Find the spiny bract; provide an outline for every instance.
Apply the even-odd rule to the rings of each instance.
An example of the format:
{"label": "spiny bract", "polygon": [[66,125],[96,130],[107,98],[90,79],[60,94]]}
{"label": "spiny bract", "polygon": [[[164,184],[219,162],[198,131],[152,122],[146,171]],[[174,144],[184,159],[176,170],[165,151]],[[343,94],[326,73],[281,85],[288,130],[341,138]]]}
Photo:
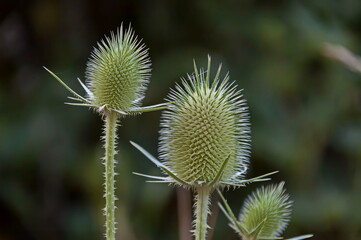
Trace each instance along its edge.
{"label": "spiny bract", "polygon": [[103,39],[93,51],[87,65],[86,76],[88,85],[92,95],[88,96],[91,103],[99,107],[105,106],[107,108],[113,110],[126,111],[131,108],[138,107],[144,97],[144,91],[150,75],[150,61],[147,49],[145,49],[145,45],[138,41],[130,27],[124,33],[122,25],[115,35],[112,31],[110,37]]}
{"label": "spiny bract", "polygon": [[188,81],[182,80],[182,87],[178,85],[167,97],[171,107],[162,114],[160,137],[160,157],[166,166],[179,178],[193,186],[205,183],[209,184],[216,178],[224,162],[227,161],[220,178],[216,185],[223,181],[230,183],[238,178],[243,176],[246,171],[249,154],[250,128],[246,102],[242,97],[241,91],[236,89],[236,84],[230,83],[228,73],[221,81],[219,77],[221,65],[212,83],[210,83],[210,57],[206,74],[201,68],[200,75],[194,63],[195,76],[188,76]]}
{"label": "spiny bract", "polygon": [[[257,238],[273,238],[279,236],[287,226],[290,216],[292,202],[288,200],[289,196],[283,188],[285,182],[282,182],[278,185],[272,185],[265,187],[259,189],[247,198],[241,211],[239,218],[240,223],[248,232],[252,232],[255,229],[261,227],[259,232],[257,232]],[[246,236],[246,239],[254,239],[250,236]]]}

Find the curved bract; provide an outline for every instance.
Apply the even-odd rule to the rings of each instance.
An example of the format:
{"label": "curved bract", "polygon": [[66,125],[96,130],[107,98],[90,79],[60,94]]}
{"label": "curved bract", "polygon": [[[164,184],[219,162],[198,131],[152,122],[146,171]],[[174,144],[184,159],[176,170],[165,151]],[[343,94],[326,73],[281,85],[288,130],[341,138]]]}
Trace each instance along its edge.
{"label": "curved bract", "polygon": [[91,103],[97,106],[105,106],[109,109],[119,110],[125,112],[132,108],[140,106],[141,101],[144,97],[144,91],[150,75],[150,61],[147,49],[145,49],[145,45],[138,41],[131,28],[124,32],[122,26],[115,35],[113,32],[110,37],[106,37],[102,41],[98,43],[98,47],[94,49],[88,62],[86,72],[87,84],[92,94],[88,98]]}
{"label": "curved bract", "polygon": [[202,183],[211,183],[216,177],[224,162],[227,162],[218,181],[230,181],[237,177],[243,177],[246,170],[249,154],[250,129],[248,119],[249,118],[246,103],[242,96],[241,91],[236,89],[236,85],[229,82],[229,78],[228,73],[222,80],[219,78],[220,68],[212,82],[210,82],[210,61],[208,71],[199,73],[195,65],[195,74],[182,81],[182,86],[177,85],[176,89],[168,95],[169,107],[162,115],[160,137],[160,157],[168,168],[180,178],[192,185],[196,185]]}

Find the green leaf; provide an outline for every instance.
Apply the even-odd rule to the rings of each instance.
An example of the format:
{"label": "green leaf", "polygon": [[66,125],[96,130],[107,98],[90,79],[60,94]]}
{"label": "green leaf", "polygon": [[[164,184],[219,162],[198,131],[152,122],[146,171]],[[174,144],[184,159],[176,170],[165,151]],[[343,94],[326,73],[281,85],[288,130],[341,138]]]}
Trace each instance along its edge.
{"label": "green leaf", "polygon": [[231,209],[227,201],[222,194],[220,190],[217,189],[217,191],[226,209],[226,210],[222,207],[220,206],[223,206],[219,204],[221,209],[224,213],[228,219],[230,219],[234,226],[238,229],[241,234],[247,234],[248,232],[245,228],[241,226]]}
{"label": "green leaf", "polygon": [[76,97],[80,99],[85,102],[89,103],[89,101],[84,98],[77,93],[73,90],[66,84],[55,74],[44,66],[42,67],[47,71],[64,87],[71,93]]}
{"label": "green leaf", "polygon": [[183,185],[188,186],[186,187],[191,187],[191,185],[185,181],[176,176],[175,174],[170,171],[167,167],[154,157],[148,152],[140,146],[137,144],[131,141],[129,142],[151,161],[157,166],[159,167],[171,177],[178,182]]}
{"label": "green leaf", "polygon": [[257,240],[274,240],[285,239],[283,237],[257,237]]}
{"label": "green leaf", "polygon": [[130,141],[131,144],[137,149],[141,152],[151,161],[157,166],[160,167],[164,167],[166,166],[154,157],[152,155],[139,145],[134,142]]}
{"label": "green leaf", "polygon": [[81,99],[69,96],[67,98],[71,100],[82,102],[84,101]]}
{"label": "green leaf", "polygon": [[153,179],[162,180],[167,180],[170,178],[166,177],[156,176],[144,174],[135,172],[131,172],[134,174],[140,176],[149,178]]}
{"label": "green leaf", "polygon": [[81,78],[77,78],[80,84],[86,92],[88,95],[89,96],[92,98],[93,96],[93,94],[89,89],[80,79]]}
{"label": "green leaf", "polygon": [[313,234],[307,234],[305,235],[301,235],[296,237],[285,239],[286,240],[300,240],[310,238],[314,236]]}
{"label": "green leaf", "polygon": [[169,104],[171,103],[162,103],[160,104],[159,104],[148,106],[143,107],[131,108],[128,111],[127,109],[127,113],[131,114],[135,114],[139,113],[155,111],[159,110],[163,110],[169,108]]}
{"label": "green leaf", "polygon": [[[126,112],[119,110],[112,109],[112,111],[114,111],[121,115],[128,115]],[[101,111],[104,109],[99,109]]]}
{"label": "green leaf", "polygon": [[228,182],[226,181],[223,183],[230,185],[239,187],[244,186],[247,184],[255,182],[258,182],[271,180],[271,178],[263,178],[272,175],[279,172],[280,171],[275,171],[270,173],[269,173],[253,178],[246,180],[240,180],[232,182]]}
{"label": "green leaf", "polygon": [[74,106],[89,107],[96,107],[96,106],[91,104],[85,103],[76,103],[64,102],[64,104]]}
{"label": "green leaf", "polygon": [[219,170],[216,175],[214,179],[210,184],[211,185],[216,184],[221,178],[223,174],[224,169],[228,162],[230,158],[230,155],[228,155],[228,156],[223,162],[220,169]]}

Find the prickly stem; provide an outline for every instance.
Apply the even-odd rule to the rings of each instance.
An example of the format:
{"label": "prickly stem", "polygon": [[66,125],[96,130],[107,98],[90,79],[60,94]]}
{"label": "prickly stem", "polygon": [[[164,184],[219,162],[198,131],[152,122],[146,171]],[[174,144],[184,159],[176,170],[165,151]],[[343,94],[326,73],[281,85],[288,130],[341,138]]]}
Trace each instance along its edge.
{"label": "prickly stem", "polygon": [[207,220],[209,212],[210,198],[211,189],[207,186],[201,186],[197,188],[196,187],[195,208],[195,218],[196,216],[195,223],[195,231],[194,229],[195,240],[205,240],[208,226],[207,224]]}
{"label": "prickly stem", "polygon": [[106,204],[104,213],[106,217],[106,240],[115,240],[115,235],[116,229],[115,224],[115,199],[116,201],[115,192],[115,169],[115,161],[114,157],[116,153],[115,149],[116,141],[116,136],[118,115],[114,112],[108,111],[105,115],[105,134],[104,138],[105,142],[105,155],[104,159],[105,171],[105,192]]}

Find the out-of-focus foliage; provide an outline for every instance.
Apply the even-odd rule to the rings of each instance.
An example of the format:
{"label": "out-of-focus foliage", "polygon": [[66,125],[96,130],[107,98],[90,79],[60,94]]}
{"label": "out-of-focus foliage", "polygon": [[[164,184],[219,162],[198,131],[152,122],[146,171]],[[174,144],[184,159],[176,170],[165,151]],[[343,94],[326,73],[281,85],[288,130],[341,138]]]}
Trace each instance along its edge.
{"label": "out-of-focus foliage", "polygon": [[[84,79],[85,65],[93,47],[104,35],[120,26],[121,22],[130,23],[149,48],[153,71],[145,101],[146,105],[162,102],[168,91],[180,77],[192,71],[192,58],[196,59],[200,66],[206,66],[206,55],[210,54],[215,62],[221,62],[243,90],[250,106],[253,146],[249,177],[279,169],[279,174],[273,177],[275,182],[285,179],[288,193],[295,202],[290,224],[284,237],[314,232],[315,239],[354,240],[361,238],[361,76],[350,71],[340,63],[325,58],[321,53],[324,41],[343,45],[356,53],[361,54],[361,0],[331,1],[270,1],[232,0],[168,1],[164,0],[146,1],[91,1],[49,0],[27,1],[3,0],[0,5],[0,240],[62,239],[93,240],[102,238],[103,230],[102,166],[99,160],[103,150],[100,143],[101,121],[97,115],[83,108],[70,107],[62,104],[68,93],[40,66],[50,68],[77,91],[82,92],[75,78]],[[155,112],[123,120],[120,130],[117,194],[123,204],[118,210],[120,239],[178,239],[177,200],[175,191],[163,185],[146,184],[144,180],[130,172],[157,173],[157,169],[149,163],[127,141],[133,140],[156,154],[160,112]],[[224,216],[219,215],[213,234],[214,239],[239,239],[228,226]],[[254,184],[247,188],[225,193],[231,206],[238,206],[247,194],[261,184]]]}

